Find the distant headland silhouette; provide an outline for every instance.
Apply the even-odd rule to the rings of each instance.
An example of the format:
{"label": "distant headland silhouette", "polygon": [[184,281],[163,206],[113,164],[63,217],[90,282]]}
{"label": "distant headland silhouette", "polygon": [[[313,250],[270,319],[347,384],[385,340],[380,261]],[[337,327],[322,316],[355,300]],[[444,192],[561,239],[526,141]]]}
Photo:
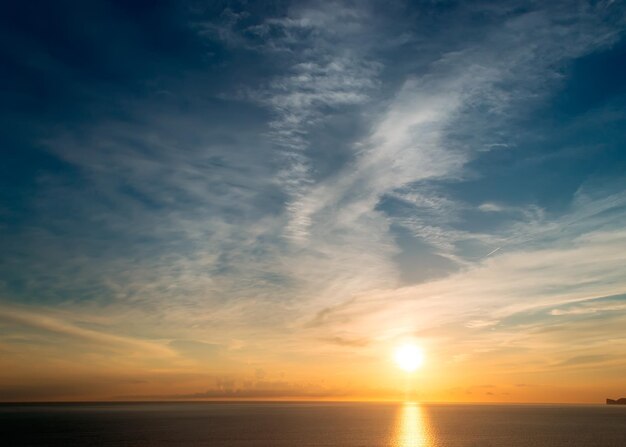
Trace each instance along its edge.
{"label": "distant headland silhouette", "polygon": [[616,400],[607,398],[606,400],[606,404],[609,405],[626,405],[626,398],[620,398]]}

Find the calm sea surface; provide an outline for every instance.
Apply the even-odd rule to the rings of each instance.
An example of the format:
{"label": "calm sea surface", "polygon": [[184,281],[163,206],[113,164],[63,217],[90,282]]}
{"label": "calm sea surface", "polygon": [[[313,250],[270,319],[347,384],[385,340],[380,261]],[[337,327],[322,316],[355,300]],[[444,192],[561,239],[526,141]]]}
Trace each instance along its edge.
{"label": "calm sea surface", "polygon": [[329,403],[156,403],[154,404],[0,405],[0,445],[9,447],[18,446],[126,446],[131,447],[194,446],[278,446],[381,446],[486,447],[491,446],[514,447],[599,446],[626,447],[626,406],[488,405],[449,405]]}

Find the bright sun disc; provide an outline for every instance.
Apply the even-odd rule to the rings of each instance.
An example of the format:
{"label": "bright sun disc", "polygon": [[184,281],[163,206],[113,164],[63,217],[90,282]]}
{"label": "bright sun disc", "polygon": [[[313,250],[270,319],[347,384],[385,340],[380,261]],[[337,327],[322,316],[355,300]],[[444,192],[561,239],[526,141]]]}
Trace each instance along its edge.
{"label": "bright sun disc", "polygon": [[398,366],[403,370],[407,372],[412,372],[422,366],[424,359],[423,350],[417,346],[410,344],[406,344],[399,347],[395,351],[394,358]]}

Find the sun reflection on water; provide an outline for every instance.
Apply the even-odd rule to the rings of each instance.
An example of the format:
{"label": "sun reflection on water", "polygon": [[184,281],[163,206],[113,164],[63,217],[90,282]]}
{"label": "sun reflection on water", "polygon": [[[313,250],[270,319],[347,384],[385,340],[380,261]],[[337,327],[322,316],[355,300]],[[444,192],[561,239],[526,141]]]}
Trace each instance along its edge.
{"label": "sun reflection on water", "polygon": [[420,405],[412,402],[406,402],[398,414],[398,419],[393,447],[432,447],[435,445],[432,438],[426,415]]}

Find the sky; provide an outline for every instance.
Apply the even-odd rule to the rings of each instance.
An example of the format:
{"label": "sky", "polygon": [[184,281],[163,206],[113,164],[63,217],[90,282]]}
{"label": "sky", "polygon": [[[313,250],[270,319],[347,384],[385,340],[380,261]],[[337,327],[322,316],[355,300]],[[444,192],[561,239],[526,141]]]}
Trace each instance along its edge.
{"label": "sky", "polygon": [[[422,401],[485,402],[600,402],[626,394],[626,4],[621,1],[274,1],[61,1],[4,2],[0,14],[0,121],[0,397],[1,401],[217,399],[402,399],[408,392]],[[393,364],[393,348],[409,340],[424,349],[425,365],[411,375]]]}

